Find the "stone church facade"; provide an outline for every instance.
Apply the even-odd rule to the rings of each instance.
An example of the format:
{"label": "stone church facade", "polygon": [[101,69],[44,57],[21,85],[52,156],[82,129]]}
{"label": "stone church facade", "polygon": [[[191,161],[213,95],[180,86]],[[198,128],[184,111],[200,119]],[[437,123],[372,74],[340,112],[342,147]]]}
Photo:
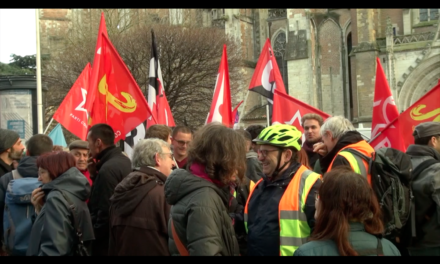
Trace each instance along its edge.
{"label": "stone church facade", "polygon": [[[439,9],[120,9],[120,13],[128,14],[141,20],[146,18],[176,24],[190,23],[206,27],[219,27],[241,43],[243,60],[247,66],[243,68],[243,76],[247,81],[240,94],[233,99],[233,105],[246,98],[245,103],[238,109],[241,115],[240,126],[245,127],[251,124],[259,124],[266,125],[266,99],[260,95],[252,92],[247,92],[254,68],[266,39],[270,39],[288,94],[331,115],[343,115],[352,121],[356,126],[371,127],[376,68],[376,57],[379,57],[399,112],[404,111],[438,83],[440,76],[440,40]],[[60,43],[58,33],[76,24],[86,9],[40,9],[41,54],[47,54]],[[95,28],[91,29],[97,32],[98,20]]]}

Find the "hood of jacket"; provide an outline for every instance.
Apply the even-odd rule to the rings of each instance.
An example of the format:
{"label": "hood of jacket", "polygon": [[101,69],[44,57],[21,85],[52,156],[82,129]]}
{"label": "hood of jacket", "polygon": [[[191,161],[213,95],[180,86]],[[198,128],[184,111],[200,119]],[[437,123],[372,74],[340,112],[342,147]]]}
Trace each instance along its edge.
{"label": "hood of jacket", "polygon": [[116,215],[124,216],[132,213],[142,201],[150,190],[151,190],[158,184],[164,184],[166,177],[163,173],[153,168],[149,167],[142,167],[141,170],[136,170],[131,173],[120,182],[116,187],[113,195],[110,200],[115,211]]}
{"label": "hood of jacket", "polygon": [[37,161],[38,156],[27,156],[20,159],[17,169],[18,173],[23,177],[31,177],[38,178],[38,168],[36,164],[36,159]]}
{"label": "hood of jacket", "polygon": [[86,201],[88,199],[91,189],[90,185],[87,179],[76,167],[73,167],[68,170],[50,182],[42,186],[42,190],[48,193],[54,189],[59,189],[63,191],[67,192],[76,197],[82,201]]}
{"label": "hood of jacket", "polygon": [[258,159],[258,155],[255,151],[251,150],[246,153],[246,157],[247,159],[250,158],[254,158]]}
{"label": "hood of jacket", "polygon": [[227,186],[223,189],[218,187],[213,183],[200,177],[194,175],[188,171],[184,169],[176,169],[169,175],[165,183],[165,195],[167,203],[171,205],[175,204],[184,197],[193,192],[202,188],[210,188],[214,190],[222,199],[226,206],[229,202],[227,188],[228,190],[229,186]]}
{"label": "hood of jacket", "polygon": [[413,156],[427,156],[432,157],[437,160],[440,160],[440,153],[433,148],[429,146],[425,145],[421,145],[411,144],[413,145],[409,145],[407,149],[406,154]]}

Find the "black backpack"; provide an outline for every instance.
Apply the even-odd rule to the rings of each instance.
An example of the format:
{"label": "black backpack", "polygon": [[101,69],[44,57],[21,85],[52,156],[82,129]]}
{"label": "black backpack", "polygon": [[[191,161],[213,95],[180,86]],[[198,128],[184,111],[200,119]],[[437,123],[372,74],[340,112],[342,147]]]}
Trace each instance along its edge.
{"label": "black backpack", "polygon": [[410,216],[415,214],[410,212],[414,209],[414,204],[412,190],[411,186],[412,182],[412,168],[411,157],[403,152],[393,148],[381,148],[372,153],[371,158],[353,149],[346,149],[344,150],[361,157],[368,162],[369,166],[368,172],[371,176],[371,185],[377,197],[381,207],[384,226],[384,237],[401,247],[407,247],[410,242],[408,238],[408,232],[415,233],[410,224]]}

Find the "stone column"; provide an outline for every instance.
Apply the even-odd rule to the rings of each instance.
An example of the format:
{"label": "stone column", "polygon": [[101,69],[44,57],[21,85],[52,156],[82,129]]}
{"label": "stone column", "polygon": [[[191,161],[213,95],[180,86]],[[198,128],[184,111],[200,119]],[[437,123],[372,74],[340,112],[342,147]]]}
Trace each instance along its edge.
{"label": "stone column", "polygon": [[388,17],[386,23],[387,23],[386,34],[386,45],[387,61],[387,65],[386,65],[388,73],[387,77],[389,86],[396,104],[397,107],[398,105],[398,96],[396,88],[395,66],[394,51],[394,41],[393,28],[390,17]]}
{"label": "stone column", "polygon": [[378,18],[377,9],[355,9],[356,20],[357,40],[353,42],[358,44],[353,47],[353,54],[355,58],[354,62],[355,66],[354,78],[356,79],[355,85],[357,90],[358,105],[357,114],[357,119],[353,120],[355,124],[358,122],[371,127],[372,111],[374,96],[376,65],[375,61],[378,54],[378,48],[376,44],[376,22]]}

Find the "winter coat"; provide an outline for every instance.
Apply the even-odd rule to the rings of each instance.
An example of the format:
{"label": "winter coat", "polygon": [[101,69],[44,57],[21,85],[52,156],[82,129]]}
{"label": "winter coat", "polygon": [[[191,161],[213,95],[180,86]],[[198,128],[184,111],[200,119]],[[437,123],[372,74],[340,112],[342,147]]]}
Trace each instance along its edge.
{"label": "winter coat", "polygon": [[96,239],[92,244],[92,255],[103,256],[108,255],[109,241],[109,217],[110,199],[114,192],[115,187],[122,181],[122,179],[132,172],[131,163],[130,159],[122,153],[121,149],[114,146],[105,149],[100,153],[98,154],[96,167],[98,172],[97,175],[93,178],[93,182],[91,194],[88,204],[94,229]]}
{"label": "winter coat", "polygon": [[4,175],[8,173],[9,172],[11,172],[13,168],[12,169],[12,164],[10,165],[6,164],[0,157],[0,178]]}
{"label": "winter coat", "polygon": [[[238,243],[235,237],[231,219],[228,213],[229,200],[230,194],[226,188],[221,188],[212,182],[198,175],[197,176],[184,169],[177,169],[170,174],[165,183],[165,194],[167,202],[171,205],[171,218],[173,218],[175,230],[181,242],[186,248],[190,256],[238,256],[239,252]],[[168,226],[169,240],[169,247],[171,255],[180,255],[175,243],[172,232],[170,219]]]}
{"label": "winter coat", "polygon": [[[299,163],[294,162],[281,174],[279,178],[273,181],[264,175],[262,182],[255,189],[248,204],[248,223],[247,254],[250,256],[280,256],[280,235],[279,212],[279,204],[287,188],[297,171],[301,167]],[[309,227],[313,229],[315,221],[314,217],[315,211],[315,197],[314,192],[317,191],[321,183],[320,179],[314,183],[306,199],[306,203],[304,209]]]}
{"label": "winter coat", "polygon": [[142,167],[132,172],[118,184],[111,199],[110,216],[110,236],[109,255],[118,256],[169,256],[168,241],[168,231],[167,227],[169,218],[170,206],[165,202],[164,185],[166,176],[156,169],[149,167]]}
{"label": "winter coat", "polygon": [[[375,236],[366,232],[363,223],[350,223],[349,241],[355,251],[357,251],[360,255],[364,255],[373,256],[377,255],[378,243],[378,238]],[[320,241],[312,241],[305,244],[301,246],[294,252],[294,256],[339,256],[338,249],[336,243],[332,240],[324,240]],[[380,239],[382,246],[383,256],[400,256],[400,252],[388,239],[383,238]]]}
{"label": "winter coat", "polygon": [[435,159],[439,162],[428,167],[415,179],[413,180],[412,189],[415,203],[416,221],[416,231],[418,239],[416,239],[414,244],[409,249],[410,252],[426,248],[440,247],[440,166],[440,154],[434,148],[423,145],[410,145],[407,150],[406,153],[410,155],[413,168],[414,171],[417,166],[427,159]]}
{"label": "winter coat", "polygon": [[[21,159],[17,167],[17,172],[24,178],[30,177],[34,178],[38,178],[38,168],[36,164],[36,160],[39,156],[26,156]],[[10,172],[0,177],[0,223],[2,226],[0,229],[0,242],[1,240],[0,247],[3,245],[4,235],[3,237],[3,214],[5,205],[5,201],[6,191],[9,183],[13,178],[12,172]]]}
{"label": "winter coat", "polygon": [[68,197],[75,207],[75,211],[77,224],[81,231],[86,245],[94,239],[93,228],[89,211],[87,206],[86,201],[90,193],[90,185],[88,181],[80,171],[74,166],[47,184],[43,185],[42,189],[45,193],[45,202],[33,224],[27,254],[29,256],[70,256],[74,255],[74,248],[78,242],[73,215],[69,203],[64,197],[62,191]]}

